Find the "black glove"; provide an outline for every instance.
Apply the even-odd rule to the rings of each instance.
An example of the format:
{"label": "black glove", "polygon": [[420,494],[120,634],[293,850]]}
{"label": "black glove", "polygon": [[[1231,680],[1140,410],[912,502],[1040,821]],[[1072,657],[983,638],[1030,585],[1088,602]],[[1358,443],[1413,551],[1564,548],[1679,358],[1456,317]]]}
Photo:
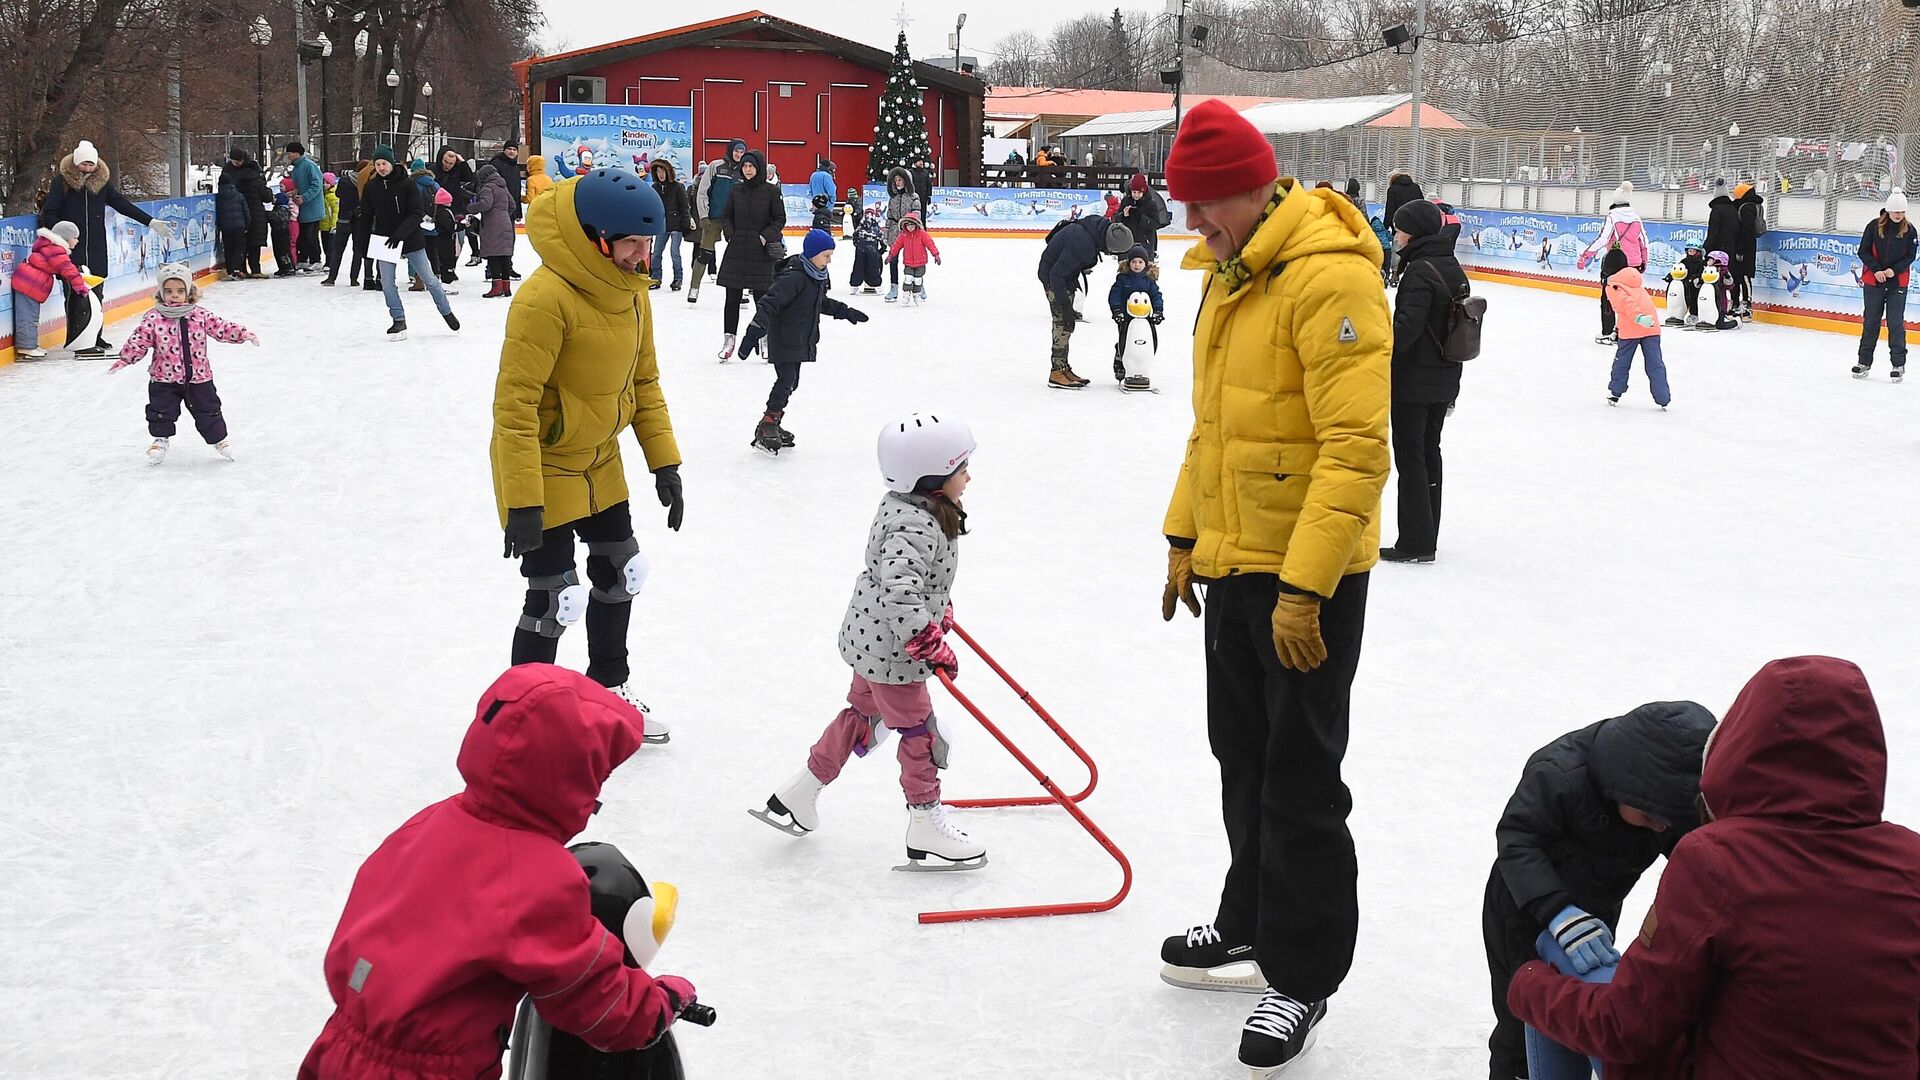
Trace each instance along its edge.
{"label": "black glove", "polygon": [[1114,309],[1111,313],[1115,323],[1124,325],[1127,322],[1129,317],[1125,311],[1121,309]]}
{"label": "black glove", "polygon": [[857,325],[868,321],[869,317],[866,313],[858,309],[848,308],[840,317],[844,320]]}
{"label": "black glove", "polygon": [[403,243],[402,239],[398,237],[391,237],[386,240],[385,245],[387,248],[397,249],[401,247]]}
{"label": "black glove", "polygon": [[1160,325],[1164,320],[1164,313],[1155,313],[1149,317],[1150,324],[1156,326]]}
{"label": "black glove", "polygon": [[743,335],[736,355],[743,360],[750,357],[758,348],[762,335],[756,332],[754,328],[750,326],[747,332]]}
{"label": "black glove", "polygon": [[783,241],[776,240],[766,244],[767,256],[775,263],[783,261],[788,255]]}
{"label": "black glove", "polygon": [[520,508],[512,508],[508,510],[505,532],[505,548],[503,558],[519,557],[539,548],[543,543],[543,508],[539,506]]}
{"label": "black glove", "polygon": [[667,524],[670,530],[678,531],[681,527],[684,515],[683,488],[677,465],[669,465],[654,471],[656,491],[661,505],[668,508]]}

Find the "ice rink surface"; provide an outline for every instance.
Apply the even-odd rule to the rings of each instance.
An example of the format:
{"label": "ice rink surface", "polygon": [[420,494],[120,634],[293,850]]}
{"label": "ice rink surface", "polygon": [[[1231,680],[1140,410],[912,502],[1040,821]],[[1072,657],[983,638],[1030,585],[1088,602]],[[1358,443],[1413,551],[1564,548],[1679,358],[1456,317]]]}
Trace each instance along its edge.
{"label": "ice rink surface", "polygon": [[[1201,283],[1169,254],[1158,395],[1121,395],[1109,379],[1112,327],[1098,311],[1073,341],[1086,392],[1046,390],[1048,318],[1033,271],[1039,241],[949,239],[920,310],[847,295],[842,257],[834,293],[874,315],[864,327],[830,322],[787,415],[799,447],[771,461],[747,446],[773,374],[764,363],[717,364],[721,297],[652,293],[664,384],[685,459],[686,529],[669,534],[630,438],[623,437],[640,540],[654,567],[631,636],[639,685],[676,734],[617,772],[586,838],[617,842],[645,873],[681,885],[680,922],[656,966],[691,978],[721,1021],[679,1035],[690,1077],[1239,1077],[1234,1048],[1252,997],[1176,990],[1157,980],[1159,940],[1212,917],[1226,854],[1205,727],[1199,623],[1159,621],[1163,512],[1190,421],[1188,339]],[[389,345],[379,297],[310,280],[213,285],[204,304],[259,331],[265,348],[216,346],[212,361],[239,461],[222,462],[185,425],[164,467],[145,465],[144,372],[60,360],[0,369],[0,957],[0,1074],[41,1079],[289,1077],[329,1011],[321,957],[359,861],[417,808],[459,789],[453,757],[480,693],[504,667],[523,586],[501,549],[489,477],[490,402],[506,308],[463,268],[457,336],[410,294],[412,341]],[[1496,820],[1529,752],[1561,733],[1652,699],[1695,698],[1718,714],[1766,659],[1819,651],[1857,660],[1878,692],[1893,755],[1889,818],[1920,823],[1920,670],[1909,638],[1920,589],[1912,561],[1920,388],[1847,378],[1850,338],[1758,324],[1725,334],[1667,332],[1674,410],[1654,409],[1641,374],[1619,408],[1608,408],[1594,300],[1486,283],[1488,337],[1446,430],[1446,509],[1438,564],[1375,571],[1345,776],[1355,792],[1362,921],[1357,963],[1296,1078],[1484,1077],[1488,1003],[1478,915]],[[1085,808],[1133,859],[1138,882],[1124,905],[1103,915],[922,928],[918,910],[1105,898],[1118,884],[1112,862],[1058,810],[962,811],[992,862],[971,875],[898,875],[905,819],[891,757],[854,762],[822,799],[823,830],[793,841],[746,816],[793,770],[846,691],[834,638],[879,497],[872,437],[890,416],[921,407],[965,416],[979,437],[956,599],[958,617],[1099,758],[1103,780]],[[1035,791],[1015,762],[937,691],[959,734],[948,797]],[[963,652],[962,684],[1070,790],[1080,773],[1018,701]],[[584,635],[564,639],[561,662],[584,665]]]}

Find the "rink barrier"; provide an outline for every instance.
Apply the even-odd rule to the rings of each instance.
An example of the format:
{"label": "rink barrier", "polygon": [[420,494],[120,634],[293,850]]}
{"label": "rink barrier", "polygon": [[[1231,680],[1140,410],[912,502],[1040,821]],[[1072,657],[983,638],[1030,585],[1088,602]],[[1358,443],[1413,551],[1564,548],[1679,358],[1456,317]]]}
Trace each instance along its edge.
{"label": "rink barrier", "polygon": [[[104,215],[109,238],[108,263],[103,300],[106,326],[140,315],[150,308],[156,284],[153,273],[167,263],[184,262],[193,270],[196,282],[208,282],[214,268],[215,206],[212,193],[184,197],[141,201],[136,204],[150,216],[167,221],[173,228],[173,238],[164,243],[147,227],[125,218],[109,206]],[[15,362],[12,272],[28,258],[39,224],[34,214],[0,218],[0,367]],[[66,340],[62,286],[57,285],[44,308],[40,330],[43,346]]]}
{"label": "rink barrier", "polygon": [[[1118,891],[1106,900],[927,912],[920,913],[917,920],[924,925],[986,920],[1097,913],[1117,907],[1130,892],[1134,875],[1129,860],[1110,838],[1086,815],[1073,796],[1069,796],[999,729],[997,725],[956,686],[949,672],[935,668],[935,675],[948,692],[1027,770],[1048,794],[1048,801],[1063,808],[1117,862],[1123,875]],[[1000,667],[982,652],[970,636],[955,623],[954,630],[970,648],[1040,713],[1058,735],[1072,746],[1072,741]],[[1026,805],[987,800],[984,805]],[[1081,754],[1082,760],[1092,767],[1091,759]],[[1093,787],[1091,776],[1086,792]],[[949,801],[950,806],[965,805]]]}

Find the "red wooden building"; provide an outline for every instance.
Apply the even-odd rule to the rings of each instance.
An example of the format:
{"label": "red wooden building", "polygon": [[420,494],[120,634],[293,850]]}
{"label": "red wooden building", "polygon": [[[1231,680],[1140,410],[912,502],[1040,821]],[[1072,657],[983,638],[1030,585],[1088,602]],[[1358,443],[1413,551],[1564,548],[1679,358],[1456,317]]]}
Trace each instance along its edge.
{"label": "red wooden building", "polygon": [[[514,65],[528,110],[522,124],[528,143],[536,143],[540,102],[597,102],[644,105],[691,105],[697,160],[714,160],[735,137],[766,153],[785,183],[804,183],[820,158],[834,160],[842,186],[865,181],[871,142],[893,54],[757,11],[560,54],[529,58]],[[929,140],[942,184],[978,184],[986,86],[975,77],[914,62],[914,77],[922,85]]]}

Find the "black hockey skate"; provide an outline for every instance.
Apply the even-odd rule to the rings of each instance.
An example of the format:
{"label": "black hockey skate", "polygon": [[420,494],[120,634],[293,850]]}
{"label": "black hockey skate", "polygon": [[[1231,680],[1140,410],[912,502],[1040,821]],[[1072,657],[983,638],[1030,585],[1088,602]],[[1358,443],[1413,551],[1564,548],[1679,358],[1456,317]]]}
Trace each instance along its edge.
{"label": "black hockey skate", "polygon": [[1203,924],[1166,939],[1162,949],[1163,969],[1160,978],[1172,986],[1204,990],[1258,994],[1266,990],[1267,982],[1257,963],[1252,945],[1226,942],[1212,924]]}
{"label": "black hockey skate", "polygon": [[792,444],[783,441],[779,422],[783,413],[770,411],[766,413],[757,425],[750,446],[776,457],[781,450]]}
{"label": "black hockey skate", "polygon": [[1283,1072],[1307,1052],[1313,1043],[1317,1026],[1326,1015],[1326,1002],[1302,1003],[1268,987],[1243,1027],[1238,1060],[1249,1069],[1252,1080],[1266,1080]]}

